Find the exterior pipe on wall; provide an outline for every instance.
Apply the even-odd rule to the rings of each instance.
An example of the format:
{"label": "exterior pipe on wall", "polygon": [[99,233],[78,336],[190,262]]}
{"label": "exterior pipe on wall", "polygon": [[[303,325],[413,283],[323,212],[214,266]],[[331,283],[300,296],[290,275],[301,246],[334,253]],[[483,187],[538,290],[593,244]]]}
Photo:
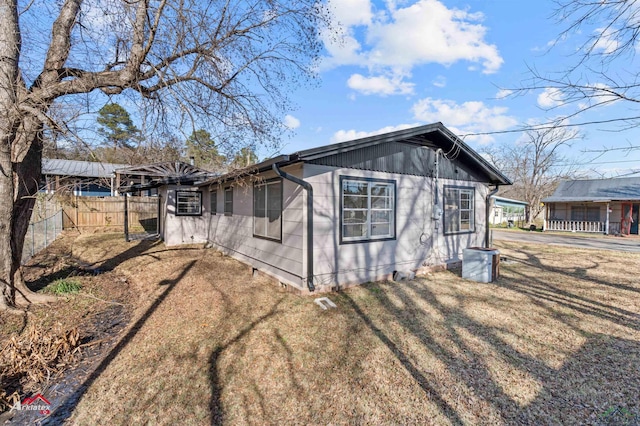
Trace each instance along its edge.
{"label": "exterior pipe on wall", "polygon": [[486,226],[485,233],[485,248],[489,248],[491,243],[490,239],[490,235],[491,203],[491,197],[499,192],[499,185],[496,185],[496,188],[488,193],[486,197],[486,213],[485,228]]}
{"label": "exterior pipe on wall", "polygon": [[[313,204],[313,188],[310,183],[289,174],[279,169],[278,163],[274,163],[272,166],[272,170],[279,176],[285,179],[300,185],[307,193],[307,286],[310,292],[316,291],[313,282]],[[289,161],[289,157],[285,156],[284,162]]]}

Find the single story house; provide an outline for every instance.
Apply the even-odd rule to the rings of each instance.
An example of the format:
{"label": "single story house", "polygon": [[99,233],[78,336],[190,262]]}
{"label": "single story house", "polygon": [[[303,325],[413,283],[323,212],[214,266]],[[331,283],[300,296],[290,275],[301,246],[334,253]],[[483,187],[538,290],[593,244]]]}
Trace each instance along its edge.
{"label": "single story house", "polygon": [[528,203],[523,201],[501,197],[493,195],[492,197],[493,203],[492,208],[492,212],[490,216],[490,223],[494,225],[499,225],[504,223],[508,223],[511,225],[518,223],[522,224],[525,219],[525,209]]}
{"label": "single story house", "polygon": [[440,123],[436,123],[278,156],[247,168],[194,183],[180,182],[159,186],[159,193],[162,200],[160,233],[166,244],[205,243],[275,278],[283,284],[303,291],[330,290],[349,285],[389,278],[395,272],[411,273],[433,265],[449,265],[461,262],[463,250],[467,247],[489,245],[488,202],[500,185],[511,185],[509,179]]}
{"label": "single story house", "polygon": [[42,190],[48,193],[53,193],[63,190],[74,195],[83,196],[110,196],[117,195],[117,185],[115,181],[116,177],[115,170],[130,166],[123,164],[106,163],[60,159],[52,159],[42,158]]}
{"label": "single story house", "polygon": [[638,212],[640,208],[640,177],[576,180],[562,181],[552,196],[543,199],[545,206],[545,231],[564,231],[601,233],[615,235],[638,235]]}

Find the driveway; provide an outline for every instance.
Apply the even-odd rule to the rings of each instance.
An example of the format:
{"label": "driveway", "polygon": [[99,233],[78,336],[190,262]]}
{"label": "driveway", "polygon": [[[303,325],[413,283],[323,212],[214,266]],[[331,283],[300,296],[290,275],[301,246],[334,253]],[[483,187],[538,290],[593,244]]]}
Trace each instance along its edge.
{"label": "driveway", "polygon": [[493,240],[518,241],[533,243],[557,245],[591,249],[608,250],[631,252],[640,252],[640,238],[636,237],[624,237],[602,236],[592,237],[581,235],[564,235],[536,232],[502,231],[504,230],[493,229]]}

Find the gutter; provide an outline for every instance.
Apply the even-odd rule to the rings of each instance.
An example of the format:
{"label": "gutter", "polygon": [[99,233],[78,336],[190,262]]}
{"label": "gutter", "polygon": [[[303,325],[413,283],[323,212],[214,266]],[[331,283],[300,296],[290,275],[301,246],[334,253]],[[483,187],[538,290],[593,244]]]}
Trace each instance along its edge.
{"label": "gutter", "polygon": [[307,274],[307,286],[310,292],[315,292],[315,287],[313,283],[313,231],[313,186],[308,182],[287,173],[283,171],[279,168],[279,164],[290,161],[289,155],[285,155],[281,161],[272,164],[272,169],[278,176],[297,184],[301,186],[307,193]]}
{"label": "gutter", "polygon": [[486,225],[485,234],[485,248],[490,248],[490,225],[491,203],[491,197],[499,192],[499,184],[496,184],[495,188],[487,194],[486,199],[486,210],[485,227]]}

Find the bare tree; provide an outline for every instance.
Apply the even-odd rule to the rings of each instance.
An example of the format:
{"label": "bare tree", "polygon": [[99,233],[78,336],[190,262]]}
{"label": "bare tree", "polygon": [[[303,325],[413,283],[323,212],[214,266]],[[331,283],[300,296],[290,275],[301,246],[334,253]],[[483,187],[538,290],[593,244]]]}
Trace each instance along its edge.
{"label": "bare tree", "polygon": [[20,268],[20,258],[31,211],[40,180],[43,130],[61,128],[49,113],[53,103],[84,95],[89,102],[106,102],[108,97],[121,95],[143,107],[146,116],[153,116],[158,127],[169,128],[190,125],[215,130],[214,140],[229,142],[246,139],[272,144],[283,127],[280,122],[288,105],[287,95],[292,85],[312,77],[313,61],[319,52],[318,29],[324,14],[316,0],[98,0],[86,3],[81,0],[34,1],[0,0],[0,308],[9,309],[19,304],[44,300],[25,287]]}
{"label": "bare tree", "polygon": [[573,105],[577,108],[552,121],[558,123],[569,118],[577,117],[590,110],[622,101],[630,107],[627,115],[603,120],[585,120],[581,124],[597,124],[617,123],[620,130],[640,125],[640,114],[635,107],[640,101],[640,69],[637,65],[637,50],[640,34],[640,0],[609,0],[603,1],[581,0],[556,0],[557,8],[552,17],[562,29],[551,49],[558,49],[567,40],[580,40],[569,59],[574,58],[562,69],[541,71],[534,67],[530,67],[531,78],[522,85],[514,94],[533,91],[544,90],[549,98],[549,110]]}
{"label": "bare tree", "polygon": [[525,207],[525,220],[531,224],[542,212],[541,199],[551,195],[560,181],[574,176],[577,168],[569,162],[560,153],[562,147],[569,147],[572,141],[577,139],[581,136],[577,130],[561,129],[554,129],[532,130],[525,132],[523,139],[514,144],[485,149],[484,154],[513,181],[513,185],[505,188],[501,195],[527,202],[529,206]]}

